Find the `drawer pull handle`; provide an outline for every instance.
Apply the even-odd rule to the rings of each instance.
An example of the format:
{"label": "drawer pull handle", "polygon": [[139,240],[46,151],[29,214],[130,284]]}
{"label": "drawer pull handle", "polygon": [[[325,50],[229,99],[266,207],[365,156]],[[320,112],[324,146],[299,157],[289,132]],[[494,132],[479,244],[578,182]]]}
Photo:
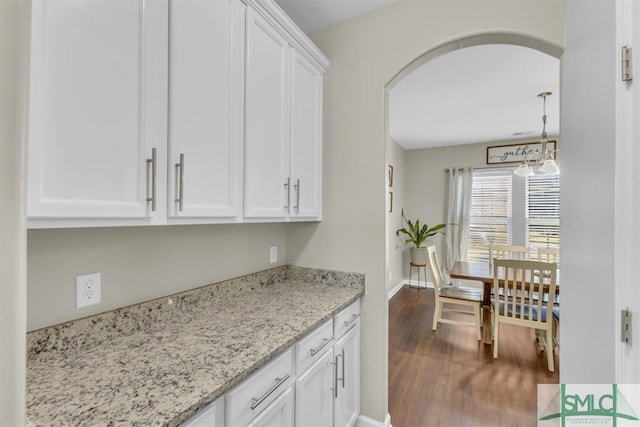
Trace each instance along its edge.
{"label": "drawer pull handle", "polygon": [[290,374],[286,374],[283,378],[276,378],[276,382],[262,397],[258,398],[252,398],[252,403],[251,408],[252,410],[259,406],[262,402],[266,399],[280,386],[284,383],[290,378]]}
{"label": "drawer pull handle", "polygon": [[319,346],[315,348],[310,349],[311,356],[314,356],[323,349],[326,345],[332,341],[332,338],[324,338]]}
{"label": "drawer pull handle", "polygon": [[343,322],[345,326],[350,326],[351,324],[355,322],[355,320],[361,315],[358,313],[354,313],[356,314],[353,314],[351,319]]}

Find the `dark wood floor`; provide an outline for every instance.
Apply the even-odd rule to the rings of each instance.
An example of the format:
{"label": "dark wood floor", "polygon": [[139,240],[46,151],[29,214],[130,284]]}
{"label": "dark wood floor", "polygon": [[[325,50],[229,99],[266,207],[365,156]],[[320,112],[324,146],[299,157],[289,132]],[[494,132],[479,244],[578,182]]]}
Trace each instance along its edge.
{"label": "dark wood floor", "polygon": [[526,328],[501,325],[499,359],[493,359],[491,346],[482,344],[476,340],[473,328],[459,325],[439,324],[436,333],[431,329],[434,306],[433,289],[418,290],[405,286],[390,300],[389,313],[389,411],[393,427],[465,427],[536,426],[536,396],[538,383],[559,383],[558,349],[555,356],[556,368],[554,374],[547,370],[546,355],[538,350],[533,330]]}

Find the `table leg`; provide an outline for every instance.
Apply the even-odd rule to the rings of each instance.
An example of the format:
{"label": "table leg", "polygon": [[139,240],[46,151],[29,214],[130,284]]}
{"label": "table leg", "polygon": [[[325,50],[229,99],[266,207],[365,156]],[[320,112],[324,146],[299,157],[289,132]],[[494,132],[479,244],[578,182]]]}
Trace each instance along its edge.
{"label": "table leg", "polygon": [[492,331],[492,324],[491,301],[491,292],[492,282],[483,282],[483,295],[482,312],[483,316],[482,335],[482,339],[483,343],[491,345],[493,340]]}

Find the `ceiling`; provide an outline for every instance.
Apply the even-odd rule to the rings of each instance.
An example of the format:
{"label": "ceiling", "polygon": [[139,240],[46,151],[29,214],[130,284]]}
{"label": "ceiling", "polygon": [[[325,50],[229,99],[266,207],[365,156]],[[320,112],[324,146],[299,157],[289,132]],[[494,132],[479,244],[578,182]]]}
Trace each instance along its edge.
{"label": "ceiling", "polygon": [[[514,45],[494,44],[463,48],[432,59],[408,75],[389,92],[389,128],[391,137],[405,149],[412,149],[487,142],[497,143],[516,140],[531,141],[539,138],[542,130],[542,100],[536,96],[542,92],[552,92],[546,106],[548,135],[552,137],[559,135],[559,59],[533,49]],[[314,31],[388,4],[397,0],[275,0],[286,13],[307,33]]]}

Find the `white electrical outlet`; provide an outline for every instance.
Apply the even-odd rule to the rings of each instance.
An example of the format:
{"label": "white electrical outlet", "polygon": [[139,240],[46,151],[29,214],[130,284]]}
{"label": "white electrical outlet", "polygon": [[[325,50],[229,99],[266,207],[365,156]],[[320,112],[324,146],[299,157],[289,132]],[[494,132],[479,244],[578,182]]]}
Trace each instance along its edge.
{"label": "white electrical outlet", "polygon": [[278,249],[277,246],[271,246],[270,249],[270,263],[276,263],[278,259],[277,250]]}
{"label": "white electrical outlet", "polygon": [[101,274],[99,272],[76,276],[76,308],[79,308],[100,303],[101,299]]}

